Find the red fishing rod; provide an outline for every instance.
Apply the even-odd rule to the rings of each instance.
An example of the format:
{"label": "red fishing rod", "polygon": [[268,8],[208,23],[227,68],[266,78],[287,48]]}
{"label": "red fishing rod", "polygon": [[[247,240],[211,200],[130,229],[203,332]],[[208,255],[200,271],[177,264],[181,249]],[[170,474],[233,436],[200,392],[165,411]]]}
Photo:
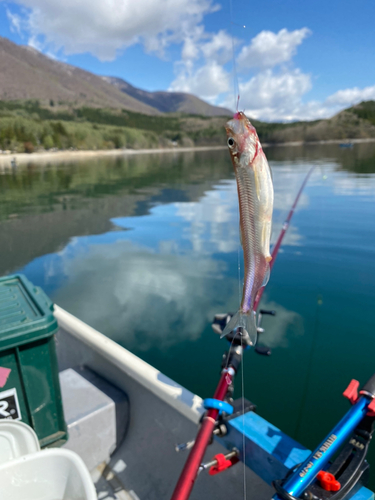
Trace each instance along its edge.
{"label": "red fishing rod", "polygon": [[[191,450],[172,495],[171,500],[188,500],[192,490],[207,447],[212,437],[216,422],[221,409],[225,411],[225,398],[236,374],[243,351],[242,342],[237,348],[237,353],[222,371],[221,377],[213,397],[209,401],[216,406],[208,409],[203,418],[194,444]],[[282,227],[281,231],[271,254],[272,258],[270,264],[270,268],[272,269],[281,244],[289,226],[289,224],[304,188],[309,178],[315,167],[314,165],[309,171],[306,176],[289,213]],[[262,296],[264,288],[260,288],[254,304],[254,311],[256,311]],[[219,406],[222,401],[223,407]]]}

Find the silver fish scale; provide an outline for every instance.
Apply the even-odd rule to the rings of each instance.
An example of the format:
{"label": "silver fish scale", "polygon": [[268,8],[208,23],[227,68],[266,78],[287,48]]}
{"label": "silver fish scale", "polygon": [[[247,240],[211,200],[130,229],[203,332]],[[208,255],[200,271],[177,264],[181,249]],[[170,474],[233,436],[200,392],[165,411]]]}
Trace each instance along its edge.
{"label": "silver fish scale", "polygon": [[262,284],[263,278],[262,268],[260,260],[262,256],[260,245],[260,233],[262,229],[262,224],[257,223],[259,211],[259,203],[256,192],[254,174],[251,168],[239,166],[236,173],[239,197],[240,211],[240,228],[242,239],[242,244],[244,253],[245,275],[245,281],[241,303],[241,310],[245,313],[251,309],[254,302],[256,293]]}

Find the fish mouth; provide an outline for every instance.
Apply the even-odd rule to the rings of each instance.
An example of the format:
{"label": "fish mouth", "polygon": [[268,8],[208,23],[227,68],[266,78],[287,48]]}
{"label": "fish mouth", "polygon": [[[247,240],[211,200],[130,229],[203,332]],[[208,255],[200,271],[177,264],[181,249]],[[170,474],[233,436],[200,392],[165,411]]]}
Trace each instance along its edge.
{"label": "fish mouth", "polygon": [[243,135],[249,133],[249,129],[250,123],[248,119],[243,112],[236,112],[232,119],[228,121],[225,127],[228,135]]}

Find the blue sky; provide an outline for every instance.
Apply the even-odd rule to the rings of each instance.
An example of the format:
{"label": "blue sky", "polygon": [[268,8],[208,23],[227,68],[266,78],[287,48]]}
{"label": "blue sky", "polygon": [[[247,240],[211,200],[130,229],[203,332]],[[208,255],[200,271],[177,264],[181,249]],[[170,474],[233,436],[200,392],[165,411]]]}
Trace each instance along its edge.
{"label": "blue sky", "polygon": [[[263,0],[259,2],[240,0],[118,0],[67,0],[60,2],[53,0],[22,0],[11,2],[0,1],[1,35],[19,43],[31,45],[48,55],[99,74],[122,77],[133,85],[148,90],[173,90],[190,92],[214,104],[234,108],[237,80],[240,92],[240,109],[245,109],[250,116],[265,120],[311,119],[330,116],[342,109],[362,100],[375,99],[375,3],[371,0],[312,0],[308,2],[297,0]],[[234,59],[236,63],[236,78],[233,69]]]}

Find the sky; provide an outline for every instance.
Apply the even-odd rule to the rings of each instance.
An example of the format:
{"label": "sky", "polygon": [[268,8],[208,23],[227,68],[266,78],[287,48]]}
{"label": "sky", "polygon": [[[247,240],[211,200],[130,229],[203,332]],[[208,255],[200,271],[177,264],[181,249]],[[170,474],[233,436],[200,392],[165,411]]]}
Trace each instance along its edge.
{"label": "sky", "polygon": [[98,74],[123,78],[134,86],[150,91],[161,90],[189,92],[213,104],[235,110],[239,94],[238,108],[254,118],[269,121],[311,120],[333,116],[339,111],[361,101],[375,99],[375,0],[311,0],[307,2],[299,0],[146,0],[18,0],[14,2],[0,0],[0,34],[19,44],[29,45],[49,56]]}

